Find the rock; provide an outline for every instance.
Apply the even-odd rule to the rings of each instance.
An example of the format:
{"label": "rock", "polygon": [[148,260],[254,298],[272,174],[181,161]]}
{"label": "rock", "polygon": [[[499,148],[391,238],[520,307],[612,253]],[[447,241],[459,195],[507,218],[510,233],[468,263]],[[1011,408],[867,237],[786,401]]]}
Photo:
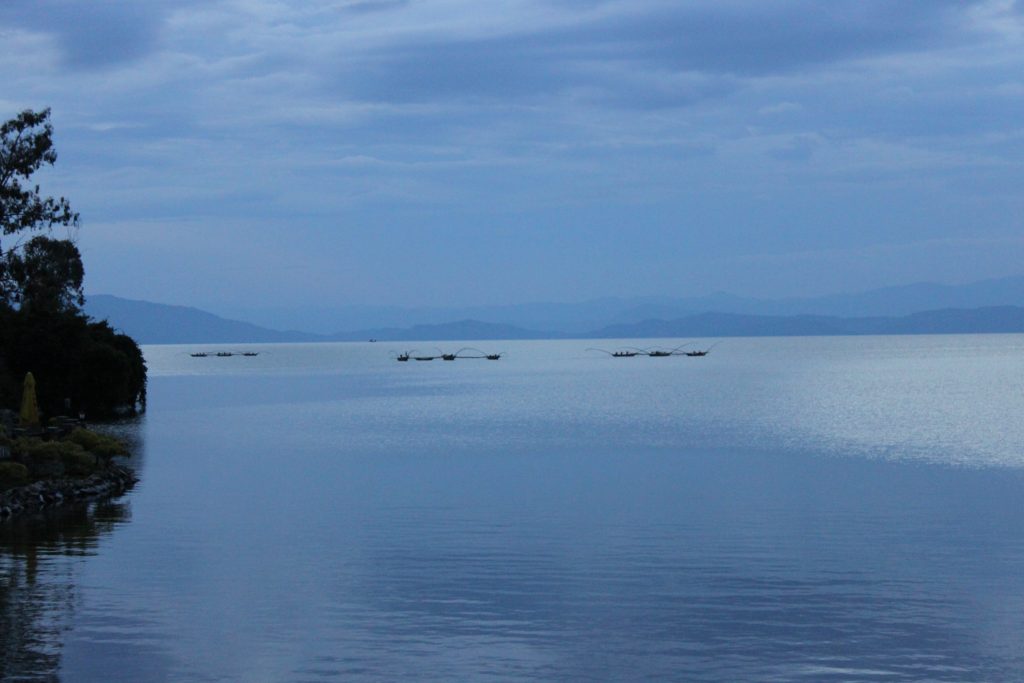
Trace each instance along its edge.
{"label": "rock", "polygon": [[8,519],[24,513],[29,513],[41,510],[51,505],[61,505],[65,500],[80,502],[121,493],[131,487],[138,480],[130,469],[118,466],[112,466],[107,469],[80,480],[57,478],[35,482],[29,485],[13,489],[0,493],[0,519]]}

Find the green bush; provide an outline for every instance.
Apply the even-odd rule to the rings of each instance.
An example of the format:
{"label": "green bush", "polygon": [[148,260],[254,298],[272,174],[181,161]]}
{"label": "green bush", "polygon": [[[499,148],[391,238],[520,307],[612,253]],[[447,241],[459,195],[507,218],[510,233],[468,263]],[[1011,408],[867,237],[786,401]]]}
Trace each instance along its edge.
{"label": "green bush", "polygon": [[67,450],[61,453],[61,459],[64,466],[65,473],[72,476],[87,476],[96,471],[97,465],[96,456],[81,449],[77,451]]}
{"label": "green bush", "polygon": [[82,428],[75,428],[68,437],[68,441],[98,456],[105,458],[128,455],[126,447],[117,439]]}
{"label": "green bush", "polygon": [[15,440],[12,447],[14,453],[28,459],[42,461],[59,459],[59,455],[46,447],[45,443],[40,439],[35,437],[20,437]]}
{"label": "green bush", "polygon": [[67,475],[76,477],[89,475],[95,472],[101,460],[126,453],[124,446],[116,439],[84,429],[78,428],[65,440],[44,441],[34,437],[21,437],[14,441],[11,449],[28,467],[27,471],[37,478]]}
{"label": "green bush", "polygon": [[11,462],[0,462],[0,489],[5,489],[26,484],[29,478],[29,473],[28,468],[19,463]]}
{"label": "green bush", "polygon": [[36,462],[52,462],[63,461],[65,457],[86,453],[84,449],[80,444],[69,441],[43,441],[37,438],[23,438],[16,440],[14,447],[14,451]]}

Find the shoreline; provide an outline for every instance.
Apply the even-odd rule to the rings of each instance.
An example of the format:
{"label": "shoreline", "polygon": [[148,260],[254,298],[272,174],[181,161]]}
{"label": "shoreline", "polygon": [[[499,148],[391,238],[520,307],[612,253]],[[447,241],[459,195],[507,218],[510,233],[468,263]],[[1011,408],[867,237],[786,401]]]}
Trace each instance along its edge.
{"label": "shoreline", "polygon": [[45,479],[26,485],[0,492],[0,522],[7,521],[26,515],[40,512],[53,508],[87,502],[122,493],[130,489],[138,480],[133,469],[112,463],[110,466],[87,477],[78,479],[62,478]]}

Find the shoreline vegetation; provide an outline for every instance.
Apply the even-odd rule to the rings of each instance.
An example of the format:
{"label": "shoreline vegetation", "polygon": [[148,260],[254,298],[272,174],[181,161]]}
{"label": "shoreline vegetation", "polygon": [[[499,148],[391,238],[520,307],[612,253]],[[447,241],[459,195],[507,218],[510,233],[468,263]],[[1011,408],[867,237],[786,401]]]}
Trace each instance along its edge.
{"label": "shoreline vegetation", "polygon": [[124,444],[114,438],[85,428],[76,421],[57,417],[49,427],[31,432],[15,428],[13,438],[7,435],[7,429],[0,425],[0,520],[68,503],[89,501],[123,492],[137,481],[133,469],[114,461],[130,455]]}
{"label": "shoreline vegetation", "polygon": [[[39,412],[45,416],[86,414],[93,420],[145,408],[146,368],[141,350],[132,338],[115,330],[108,322],[91,320],[82,310],[85,269],[75,239],[80,218],[64,197],[43,196],[32,178],[37,171],[56,162],[49,109],[38,112],[27,110],[0,126],[0,240],[0,285],[0,408],[15,408],[22,393],[23,377],[34,375]],[[68,236],[58,239],[57,230]]]}
{"label": "shoreline vegetation", "polygon": [[0,125],[0,238],[12,238],[0,245],[0,517],[9,517],[70,501],[89,500],[123,491],[136,481],[133,471],[113,461],[130,453],[118,440],[85,428],[85,417],[96,420],[145,410],[147,371],[142,352],[135,340],[103,321],[92,320],[82,311],[84,267],[75,239],[80,218],[64,197],[43,196],[32,178],[37,171],[56,162],[49,108],[38,112],[26,110]]}
{"label": "shoreline vegetation", "polygon": [[16,487],[0,492],[0,523],[29,515],[42,513],[48,510],[82,504],[117,496],[131,489],[138,480],[132,469],[122,465],[110,463],[102,469],[86,477],[69,478],[65,477],[40,480],[23,486]]}

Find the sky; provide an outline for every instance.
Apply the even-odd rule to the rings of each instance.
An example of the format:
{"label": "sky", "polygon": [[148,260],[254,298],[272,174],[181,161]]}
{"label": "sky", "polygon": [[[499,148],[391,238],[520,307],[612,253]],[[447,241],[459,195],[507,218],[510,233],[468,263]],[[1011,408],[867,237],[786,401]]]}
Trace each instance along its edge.
{"label": "sky", "polygon": [[86,263],[86,291],[227,311],[256,307],[375,305],[482,305],[650,295],[693,296],[718,291],[765,297],[815,295],[924,281],[953,283],[1024,274],[1024,3],[1007,0],[690,0],[146,0],[5,0],[0,6],[0,118],[51,106],[59,162],[39,177],[44,193],[67,196],[82,217],[78,238]]}

